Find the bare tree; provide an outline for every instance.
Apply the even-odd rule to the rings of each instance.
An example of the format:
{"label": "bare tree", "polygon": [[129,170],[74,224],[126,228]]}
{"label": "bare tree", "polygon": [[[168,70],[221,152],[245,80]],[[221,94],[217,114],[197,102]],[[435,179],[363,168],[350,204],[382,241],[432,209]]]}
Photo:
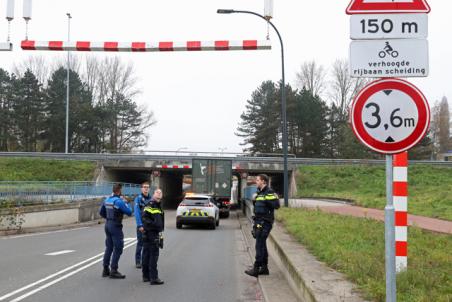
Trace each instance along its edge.
{"label": "bare tree", "polygon": [[341,60],[339,59],[333,64],[332,77],[329,94],[332,101],[339,111],[339,113],[343,118],[347,117],[348,113],[348,108],[351,102],[355,96],[370,80],[363,78],[352,78],[349,73],[348,65],[348,61],[343,59]]}
{"label": "bare tree", "polygon": [[303,63],[301,66],[300,71],[296,74],[298,89],[305,89],[312,92],[313,96],[320,96],[323,92],[325,88],[326,82],[325,84],[326,71],[322,65],[318,65],[313,59],[312,61]]}
{"label": "bare tree", "polygon": [[100,66],[100,62],[96,57],[92,56],[86,56],[84,61],[82,77],[88,88],[91,92],[93,96],[99,95],[97,90],[99,85],[98,84]]}
{"label": "bare tree", "polygon": [[446,97],[443,97],[439,105],[439,127],[438,136],[439,148],[441,153],[446,153],[451,150],[450,149],[450,113],[449,108],[448,101]]}
{"label": "bare tree", "polygon": [[[82,61],[79,56],[75,54],[71,54],[69,58],[69,65],[70,69],[78,74],[80,74],[81,69]],[[54,60],[52,65],[50,65],[50,69],[51,73],[52,73],[62,67],[62,68],[67,69],[67,64],[68,66],[67,59],[67,55],[63,55]]]}
{"label": "bare tree", "polygon": [[124,99],[131,99],[141,92],[139,88],[137,88],[137,80],[134,67],[132,63],[124,64],[119,57],[107,57],[100,61],[97,57],[91,57],[86,59],[85,70],[85,80],[93,93],[96,102],[103,104],[109,99],[115,99],[117,95],[121,95]]}
{"label": "bare tree", "polygon": [[[35,75],[39,82],[41,84],[45,87],[47,86],[47,82],[52,74],[57,70],[62,67],[66,69],[67,67],[67,57],[63,55],[58,57],[51,62],[43,56],[31,56],[19,63],[14,63],[12,69],[12,73],[16,74],[18,77],[22,77],[27,70],[29,70]],[[71,55],[69,64],[72,71],[79,73],[81,61],[77,55]]]}
{"label": "bare tree", "polygon": [[433,144],[432,153],[432,159],[436,158],[440,151],[439,137],[440,121],[440,102],[436,101],[434,106],[432,107],[431,112],[430,134],[430,136]]}
{"label": "bare tree", "polygon": [[27,70],[30,70],[35,76],[40,84],[45,85],[50,76],[50,74],[54,71],[49,64],[49,63],[44,56],[38,55],[40,56],[31,56],[19,63],[14,63],[12,69],[12,73],[16,74],[20,79],[24,75]]}
{"label": "bare tree", "polygon": [[119,112],[118,117],[118,122],[117,145],[115,149],[119,151],[129,151],[133,149],[138,147],[145,146],[148,139],[148,135],[146,135],[146,130],[152,126],[156,124],[156,120],[152,111],[148,111],[145,107],[141,106],[137,106],[134,111],[133,108],[129,108],[129,110]]}

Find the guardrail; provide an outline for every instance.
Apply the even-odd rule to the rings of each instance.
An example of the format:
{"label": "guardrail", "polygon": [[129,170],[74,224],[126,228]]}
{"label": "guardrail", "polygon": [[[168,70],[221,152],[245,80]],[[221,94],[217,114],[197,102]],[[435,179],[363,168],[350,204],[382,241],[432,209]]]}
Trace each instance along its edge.
{"label": "guardrail", "polygon": [[[113,183],[106,182],[102,183],[88,182],[81,182],[35,181],[28,182],[20,181],[0,181],[0,208],[2,203],[17,206],[56,203],[67,203],[94,198],[99,198],[111,195]],[[123,195],[128,196],[132,196],[140,193],[140,185],[125,183],[122,190]]]}
{"label": "guardrail", "polygon": [[[221,152],[215,153],[203,152],[193,153],[189,152],[189,155],[168,155],[150,154],[152,151],[146,151],[147,154],[121,154],[99,153],[71,153],[67,154],[63,153],[33,152],[0,152],[0,157],[31,157],[66,160],[86,160],[90,161],[109,160],[153,160],[172,161],[190,160],[195,158],[230,159],[236,162],[251,163],[249,162],[264,163],[283,163],[283,158],[270,155],[261,157],[252,155],[235,153],[223,154],[225,156],[215,156]],[[288,163],[292,165],[384,165],[386,160],[362,159],[333,159],[311,158],[291,158],[288,159]],[[452,167],[452,161],[411,160],[409,160],[410,165],[415,164],[419,164]],[[166,151],[154,151],[157,152],[168,152]]]}

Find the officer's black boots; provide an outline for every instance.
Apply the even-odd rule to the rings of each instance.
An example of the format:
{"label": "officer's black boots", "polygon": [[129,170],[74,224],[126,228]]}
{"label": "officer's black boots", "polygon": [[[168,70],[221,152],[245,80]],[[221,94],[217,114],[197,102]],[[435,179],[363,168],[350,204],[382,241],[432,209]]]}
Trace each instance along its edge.
{"label": "officer's black boots", "polygon": [[110,270],[108,266],[104,266],[102,274],[102,277],[109,277],[110,275]]}
{"label": "officer's black boots", "polygon": [[143,266],[139,263],[137,263],[136,266],[137,269],[141,269],[142,267]]}
{"label": "officer's black boots", "polygon": [[115,279],[125,279],[126,276],[120,273],[119,271],[115,270],[112,269],[110,273],[110,278]]}
{"label": "officer's black boots", "polygon": [[245,271],[246,274],[250,276],[255,277],[257,278],[259,273],[259,267],[255,265],[251,268]]}
{"label": "officer's black boots", "polygon": [[259,267],[258,274],[259,275],[269,275],[269,270],[267,265],[262,265],[264,266]]}
{"label": "officer's black boots", "polygon": [[153,285],[160,285],[164,284],[164,280],[163,282],[162,280],[158,278],[156,279],[151,280],[150,284]]}

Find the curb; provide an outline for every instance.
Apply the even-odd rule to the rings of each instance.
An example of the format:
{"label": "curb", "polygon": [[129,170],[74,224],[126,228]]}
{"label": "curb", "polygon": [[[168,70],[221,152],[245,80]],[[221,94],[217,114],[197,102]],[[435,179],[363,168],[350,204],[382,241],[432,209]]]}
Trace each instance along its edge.
{"label": "curb", "polygon": [[[366,301],[360,295],[355,285],[346,279],[344,275],[330,268],[324,263],[319,261],[303,246],[299,243],[287,232],[282,224],[275,222],[268,241],[268,249],[269,253],[276,263],[278,267],[282,272],[290,287],[299,300],[309,302],[323,302],[327,301],[354,302],[361,302]],[[248,210],[247,213],[252,213],[252,205],[247,203]]]}
{"label": "curb", "polygon": [[[271,302],[275,301],[294,302],[301,302],[301,301],[296,294],[285,280],[284,272],[279,267],[272,257],[269,257],[269,265],[272,271],[270,275],[266,276],[260,276],[256,279],[263,294],[264,301]],[[253,263],[255,251],[252,244],[251,233],[251,229],[249,224],[249,219],[241,213],[238,213],[237,217],[240,225],[240,229],[252,264]],[[245,223],[241,220],[246,220]]]}
{"label": "curb", "polygon": [[17,230],[10,230],[0,231],[0,237],[7,236],[11,236],[18,235],[35,233],[48,232],[55,231],[78,228],[83,227],[87,227],[95,225],[102,224],[103,223],[101,219],[97,220],[87,222],[79,223],[68,225],[62,225],[45,227],[29,228]]}
{"label": "curb", "polygon": [[312,255],[287,232],[281,224],[276,222],[269,237],[269,253],[273,256],[280,268],[283,272],[289,284],[298,297],[304,301],[315,302],[333,301],[360,302],[366,301],[360,295],[355,285],[346,279],[344,275],[330,268],[323,263],[319,261]]}

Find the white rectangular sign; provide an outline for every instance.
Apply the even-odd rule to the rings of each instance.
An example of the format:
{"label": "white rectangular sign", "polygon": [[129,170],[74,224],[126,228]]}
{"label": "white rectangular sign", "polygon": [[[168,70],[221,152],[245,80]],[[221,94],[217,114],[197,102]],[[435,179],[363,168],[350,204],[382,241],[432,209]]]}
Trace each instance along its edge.
{"label": "white rectangular sign", "polygon": [[7,42],[0,42],[0,51],[12,51],[12,44]]}
{"label": "white rectangular sign", "polygon": [[428,18],[427,14],[361,14],[351,16],[350,23],[350,27],[351,39],[413,39],[411,38],[424,39],[428,37]]}
{"label": "white rectangular sign", "polygon": [[376,78],[387,77],[427,77],[429,72],[428,41],[419,39],[396,39],[392,40],[379,40],[357,41],[352,41],[350,47],[350,73],[352,77],[372,77]]}

